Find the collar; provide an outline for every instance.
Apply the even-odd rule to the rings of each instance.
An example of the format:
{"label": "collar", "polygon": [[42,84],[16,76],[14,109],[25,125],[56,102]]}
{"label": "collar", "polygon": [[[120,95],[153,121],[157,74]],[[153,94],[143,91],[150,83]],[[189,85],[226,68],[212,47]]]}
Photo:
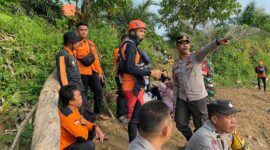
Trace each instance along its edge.
{"label": "collar", "polygon": [[147,148],[152,148],[149,150],[155,150],[154,146],[146,139],[143,137],[139,135],[137,137],[140,142],[144,144],[142,145],[146,145],[150,147],[144,147]]}
{"label": "collar", "polygon": [[219,133],[218,134],[215,128],[212,124],[209,119],[207,120],[206,121],[204,125],[207,130],[211,131],[211,135],[209,135],[215,139],[217,139],[221,138],[221,135]]}
{"label": "collar", "polygon": [[65,49],[68,53],[69,54],[73,56],[74,56],[74,54],[72,50],[68,47],[64,46],[64,51]]}
{"label": "collar", "polygon": [[129,35],[129,39],[133,41],[136,45],[137,47],[139,45],[141,41],[136,37],[130,36]]}

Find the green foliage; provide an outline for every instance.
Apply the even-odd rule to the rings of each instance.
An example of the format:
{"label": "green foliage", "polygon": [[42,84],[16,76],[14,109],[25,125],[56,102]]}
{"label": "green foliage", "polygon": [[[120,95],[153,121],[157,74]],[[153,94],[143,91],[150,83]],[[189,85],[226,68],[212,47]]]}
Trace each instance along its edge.
{"label": "green foliage", "polygon": [[[10,21],[6,22],[4,20],[0,20],[0,26],[4,41],[0,43],[0,50],[1,55],[0,60],[4,62],[1,65],[1,70],[3,70],[0,76],[1,82],[0,87],[1,91],[0,96],[3,101],[4,101],[4,105],[10,106],[14,105],[17,106],[21,106],[23,102],[30,102],[28,103],[36,102],[39,93],[43,83],[51,71],[53,70],[55,61],[54,59],[54,55],[61,45],[61,41],[62,34],[42,19],[38,18],[34,20],[22,15],[6,15],[4,16],[10,18]],[[0,15],[1,17],[4,15]]]}
{"label": "green foliage", "polygon": [[[30,148],[32,137],[33,130],[33,126],[31,124],[27,124],[25,128],[24,129],[24,130],[21,135],[19,145],[20,150],[29,150]],[[15,131],[14,133],[12,133],[5,135],[0,135],[0,149],[3,150],[7,150],[9,149],[7,145],[11,145],[16,135]]]}
{"label": "green foliage", "polygon": [[250,2],[246,8],[245,8],[241,14],[237,19],[238,23],[239,24],[241,25],[246,24],[250,26],[259,28],[266,31],[270,32],[270,15],[266,13],[263,9],[260,9],[255,7],[255,2]]}
{"label": "green foliage", "polygon": [[[75,2],[78,7],[79,7],[79,11],[78,13],[80,20],[81,21],[89,23],[94,23],[94,24],[101,20],[107,20],[111,21],[114,17],[118,16],[120,12],[121,12],[133,3],[132,2],[131,0],[109,0],[111,1],[105,0],[96,0],[98,1],[91,0],[93,1],[85,0],[67,0],[65,1],[71,2],[71,1]],[[78,5],[79,2],[82,5]]]}
{"label": "green foliage", "polygon": [[116,25],[121,32],[126,32],[128,23],[132,20],[138,19],[144,21],[147,25],[148,29],[150,29],[153,31],[154,31],[154,27],[156,23],[157,17],[158,16],[154,13],[149,11],[150,6],[155,4],[154,3],[152,0],[146,0],[141,4],[137,6],[135,6],[131,3],[129,4],[123,9],[121,11],[118,15],[113,18],[113,23],[116,24]]}
{"label": "green foliage", "polygon": [[195,29],[198,24],[204,24],[210,21],[216,20],[220,21],[224,20],[228,18],[239,11],[240,5],[236,0],[216,0],[212,1],[206,0],[164,0],[160,3],[161,8],[159,12],[161,16],[162,16],[161,21],[167,28],[171,28],[175,26],[179,26],[186,22],[189,22],[192,27],[193,31]]}
{"label": "green foliage", "polygon": [[61,1],[49,0],[19,0],[20,5],[24,10],[25,13],[30,16],[37,16],[35,15],[42,17],[47,20],[53,23],[55,23],[55,19],[58,18],[62,17],[63,13],[62,15],[61,5],[62,5]]}
{"label": "green foliage", "polygon": [[246,37],[236,40],[232,39],[232,41],[230,45],[220,47],[214,54],[210,56],[215,68],[215,73],[217,82],[222,86],[237,86],[235,85],[242,86],[250,86],[256,84],[256,77],[255,68],[259,60],[263,60],[265,62],[265,66],[270,66],[270,44],[269,40],[270,38],[270,34],[265,34],[259,33],[254,35]]}

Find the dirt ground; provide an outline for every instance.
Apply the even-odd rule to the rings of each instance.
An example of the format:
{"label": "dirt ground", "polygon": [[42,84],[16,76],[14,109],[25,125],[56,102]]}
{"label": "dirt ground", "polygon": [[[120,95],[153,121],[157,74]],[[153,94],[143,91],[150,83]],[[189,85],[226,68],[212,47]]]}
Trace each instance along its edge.
{"label": "dirt ground", "polygon": [[[228,99],[232,100],[234,105],[240,109],[241,109],[241,112],[237,114],[237,118],[238,126],[242,133],[242,135],[248,143],[250,150],[266,150],[270,149],[270,92],[256,91],[258,90],[252,89],[229,88],[227,89],[217,89],[216,99]],[[97,144],[96,147],[97,150],[127,150],[128,145],[128,141],[127,126],[121,124],[116,120],[109,120],[105,121],[99,121],[100,125],[107,135],[109,135],[110,139],[102,144]],[[163,148],[163,150],[178,150],[182,146],[184,146],[186,142],[182,134],[178,131],[174,124],[173,133],[171,139]]]}

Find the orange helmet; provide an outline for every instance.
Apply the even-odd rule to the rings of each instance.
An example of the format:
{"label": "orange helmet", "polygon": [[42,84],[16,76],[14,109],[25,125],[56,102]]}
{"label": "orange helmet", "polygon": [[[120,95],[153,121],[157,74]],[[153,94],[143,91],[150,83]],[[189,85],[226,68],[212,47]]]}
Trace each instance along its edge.
{"label": "orange helmet", "polygon": [[259,61],[258,65],[259,63],[259,65],[263,65],[263,61]]}
{"label": "orange helmet", "polygon": [[133,29],[135,29],[142,28],[146,30],[147,28],[146,29],[146,24],[140,20],[134,20],[130,21],[130,22],[128,26],[128,32]]}

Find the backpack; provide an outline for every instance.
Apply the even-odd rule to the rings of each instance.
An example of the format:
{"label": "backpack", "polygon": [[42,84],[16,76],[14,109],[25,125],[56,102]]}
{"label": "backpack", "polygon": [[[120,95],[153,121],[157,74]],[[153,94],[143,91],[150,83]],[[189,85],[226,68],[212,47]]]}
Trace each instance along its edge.
{"label": "backpack", "polygon": [[119,46],[119,52],[118,50],[116,65],[117,63],[117,73],[120,74],[125,73],[125,58],[124,58],[122,53],[122,49],[125,43],[126,44],[128,42],[129,42],[133,43],[136,47],[137,51],[138,49],[136,45],[133,41],[128,38],[124,40]]}

